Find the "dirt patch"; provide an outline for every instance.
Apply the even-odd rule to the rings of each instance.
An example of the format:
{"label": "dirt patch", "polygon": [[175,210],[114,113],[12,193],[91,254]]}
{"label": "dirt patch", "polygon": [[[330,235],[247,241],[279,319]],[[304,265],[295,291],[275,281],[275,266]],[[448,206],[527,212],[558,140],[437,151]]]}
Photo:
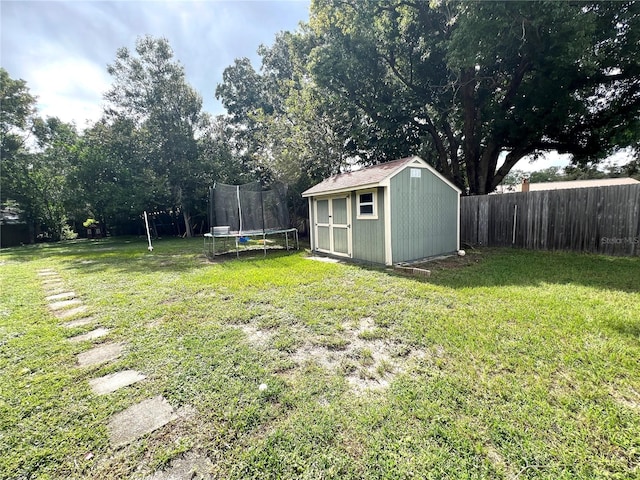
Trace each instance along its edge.
{"label": "dirt patch", "polygon": [[[343,376],[356,392],[385,389],[396,375],[405,371],[407,363],[413,359],[425,355],[422,350],[406,348],[399,349],[397,343],[386,339],[370,338],[370,333],[375,331],[374,319],[370,317],[364,317],[355,325],[345,328],[342,336],[345,342],[341,349],[336,349],[320,345],[306,343],[291,354],[291,358],[299,365],[314,362]],[[402,356],[396,355],[399,350],[404,351]]]}
{"label": "dirt patch", "polygon": [[630,388],[625,392],[621,392],[616,390],[612,390],[611,393],[612,397],[621,405],[626,408],[633,410],[640,413],[640,393],[636,391],[632,388]]}
{"label": "dirt patch", "polygon": [[257,347],[263,347],[267,346],[273,335],[270,331],[260,329],[250,324],[231,324],[232,327],[240,329],[246,336],[248,342]]}
{"label": "dirt patch", "polygon": [[454,255],[443,256],[412,263],[409,265],[412,267],[429,270],[433,272],[445,270],[458,269],[462,269],[480,262],[481,260],[481,255],[475,251],[466,251],[464,256]]}
{"label": "dirt patch", "polygon": [[507,480],[513,480],[517,478],[517,476],[506,462],[504,458],[500,452],[492,445],[486,445],[486,455],[489,460],[494,466],[498,471],[504,474]]}
{"label": "dirt patch", "polygon": [[[426,355],[425,351],[388,339],[389,332],[385,329],[377,327],[372,317],[363,317],[356,323],[345,325],[341,333],[332,335],[328,337],[314,336],[304,329],[289,327],[288,334],[303,340],[288,352],[288,358],[301,368],[313,362],[323,368],[343,376],[356,392],[386,389],[397,375],[406,371],[410,364]],[[246,337],[247,342],[256,348],[271,348],[279,333],[278,329],[263,329],[256,325],[260,318],[254,318],[251,322],[244,324],[230,324],[231,327],[241,330]]]}

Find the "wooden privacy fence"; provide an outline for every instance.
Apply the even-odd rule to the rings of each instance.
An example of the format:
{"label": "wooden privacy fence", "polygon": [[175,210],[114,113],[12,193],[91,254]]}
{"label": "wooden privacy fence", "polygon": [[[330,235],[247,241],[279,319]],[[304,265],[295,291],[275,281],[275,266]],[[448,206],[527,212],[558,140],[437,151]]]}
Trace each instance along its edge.
{"label": "wooden privacy fence", "polygon": [[640,185],[615,186],[568,189],[465,197],[461,198],[461,242],[473,245],[496,246],[514,246],[532,249],[569,250],[628,256],[640,255]]}

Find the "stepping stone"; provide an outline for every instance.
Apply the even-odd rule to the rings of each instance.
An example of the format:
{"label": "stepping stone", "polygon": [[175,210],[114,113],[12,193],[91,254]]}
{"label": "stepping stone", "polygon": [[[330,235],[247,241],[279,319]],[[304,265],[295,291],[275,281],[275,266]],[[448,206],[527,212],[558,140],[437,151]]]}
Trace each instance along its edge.
{"label": "stepping stone", "polygon": [[37,272],[38,276],[45,277],[58,276],[58,274],[56,271],[50,270],[43,270],[41,271]]}
{"label": "stepping stone", "polygon": [[48,295],[52,295],[61,293],[66,291],[67,290],[65,286],[61,284],[53,288],[46,288],[44,292]]}
{"label": "stepping stone", "polygon": [[97,365],[108,362],[117,358],[121,355],[124,349],[124,344],[120,343],[106,343],[85,352],[78,354],[77,359],[79,366],[88,366]]}
{"label": "stepping stone", "polygon": [[157,472],[152,476],[147,478],[147,480],[206,480],[214,478],[210,472],[213,470],[213,464],[208,458],[199,456],[192,452],[187,454],[182,458],[174,459],[171,463],[171,467],[166,470]]}
{"label": "stepping stone", "polygon": [[50,309],[55,310],[59,310],[66,309],[73,306],[81,305],[83,301],[73,298],[75,299],[66,300],[55,302],[49,304]]}
{"label": "stepping stone", "polygon": [[69,291],[65,292],[64,292],[48,296],[46,298],[47,301],[55,301],[59,300],[75,298],[75,292]]}
{"label": "stepping stone", "polygon": [[109,333],[109,329],[101,327],[84,334],[79,335],[69,338],[69,341],[74,342],[79,342],[97,339],[106,335]]}
{"label": "stepping stone", "polygon": [[96,317],[90,316],[71,321],[62,324],[63,327],[68,328],[74,328],[88,325],[94,322]]}
{"label": "stepping stone", "polygon": [[146,376],[134,370],[126,370],[89,380],[89,383],[93,392],[98,395],[104,395],[115,391],[123,387],[133,384],[146,378]]}
{"label": "stepping stone", "polygon": [[87,307],[88,306],[82,305],[75,308],[55,312],[55,314],[57,318],[62,319],[68,318],[87,311]]}
{"label": "stepping stone", "polygon": [[161,396],[157,396],[134,405],[123,411],[113,416],[108,425],[111,445],[117,447],[125,445],[157,429],[178,418],[178,416],[166,399]]}
{"label": "stepping stone", "polygon": [[53,284],[62,283],[62,279],[59,277],[55,278],[48,278],[42,281],[42,284],[45,285],[49,285]]}

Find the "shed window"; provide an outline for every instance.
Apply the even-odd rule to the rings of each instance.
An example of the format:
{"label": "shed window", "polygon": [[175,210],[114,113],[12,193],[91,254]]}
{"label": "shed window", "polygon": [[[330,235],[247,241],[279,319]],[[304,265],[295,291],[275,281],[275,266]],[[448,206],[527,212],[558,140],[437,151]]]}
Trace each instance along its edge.
{"label": "shed window", "polygon": [[367,192],[363,192],[358,194],[358,206],[357,219],[377,219],[376,196],[376,191],[369,191]]}

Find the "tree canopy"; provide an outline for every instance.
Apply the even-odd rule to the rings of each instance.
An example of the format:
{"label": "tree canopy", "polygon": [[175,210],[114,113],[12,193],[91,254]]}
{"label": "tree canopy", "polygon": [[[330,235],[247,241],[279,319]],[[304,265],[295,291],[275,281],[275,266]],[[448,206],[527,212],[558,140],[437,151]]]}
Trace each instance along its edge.
{"label": "tree canopy", "polygon": [[[216,180],[232,182],[254,179],[246,171],[230,143],[225,118],[212,119],[202,111],[201,96],[187,84],[182,66],[175,60],[168,41],[147,36],[138,39],[134,53],[125,48],[118,50],[115,61],[108,68],[114,79],[112,88],[104,95],[107,103],[102,119],[78,134],[74,126],[53,118],[42,119],[37,116],[35,100],[24,81],[12,79],[5,70],[1,70],[2,94],[1,140],[2,144],[2,202],[18,206],[30,228],[32,242],[38,232],[55,240],[64,237],[75,224],[77,230],[87,218],[95,219],[111,233],[138,233],[143,210],[162,212],[171,218],[173,233],[191,235],[196,222],[203,230],[206,220],[208,187]],[[182,217],[183,229],[178,226],[178,215]]]}
{"label": "tree canopy", "polygon": [[[632,2],[465,2],[349,1],[317,0],[312,3],[311,25],[315,34],[323,39],[310,55],[310,69],[316,81],[338,101],[356,101],[362,120],[374,123],[382,132],[381,139],[393,144],[383,150],[416,151],[426,148],[434,153],[435,165],[455,182],[477,194],[490,193],[514,165],[525,156],[550,149],[573,154],[579,159],[599,158],[626,144],[625,136],[637,131],[640,84],[638,37],[639,4]],[[501,152],[507,153],[501,166]]]}
{"label": "tree canopy", "polygon": [[123,47],[117,51],[115,62],[107,67],[114,80],[113,87],[104,95],[108,103],[107,112],[110,116],[129,119],[149,137],[145,143],[147,160],[156,181],[165,181],[171,196],[172,207],[183,212],[186,236],[191,236],[190,211],[193,207],[191,202],[200,182],[197,146],[195,135],[203,120],[201,96],[186,83],[183,67],[173,59],[173,52],[167,40],[146,36],[138,39],[134,53]]}
{"label": "tree canopy", "polygon": [[[293,124],[306,146],[318,141],[319,136],[339,138],[340,147],[326,163],[339,157],[360,164],[374,163],[418,153],[459,186],[473,194],[490,193],[523,157],[550,150],[573,154],[576,162],[592,162],[626,146],[637,144],[639,135],[640,75],[638,36],[640,15],[638,2],[470,2],[386,0],[313,0],[309,24],[293,34],[280,34],[272,48],[262,47],[263,66],[259,75],[245,58],[228,68],[217,92],[236,122],[246,125],[245,133],[262,146],[287,144]],[[311,128],[313,121],[295,113],[307,111],[322,112],[329,128],[323,133]],[[255,139],[267,130],[256,127],[257,121],[279,124],[279,128],[269,127],[268,141]],[[269,149],[270,155],[283,158],[277,150]]]}

